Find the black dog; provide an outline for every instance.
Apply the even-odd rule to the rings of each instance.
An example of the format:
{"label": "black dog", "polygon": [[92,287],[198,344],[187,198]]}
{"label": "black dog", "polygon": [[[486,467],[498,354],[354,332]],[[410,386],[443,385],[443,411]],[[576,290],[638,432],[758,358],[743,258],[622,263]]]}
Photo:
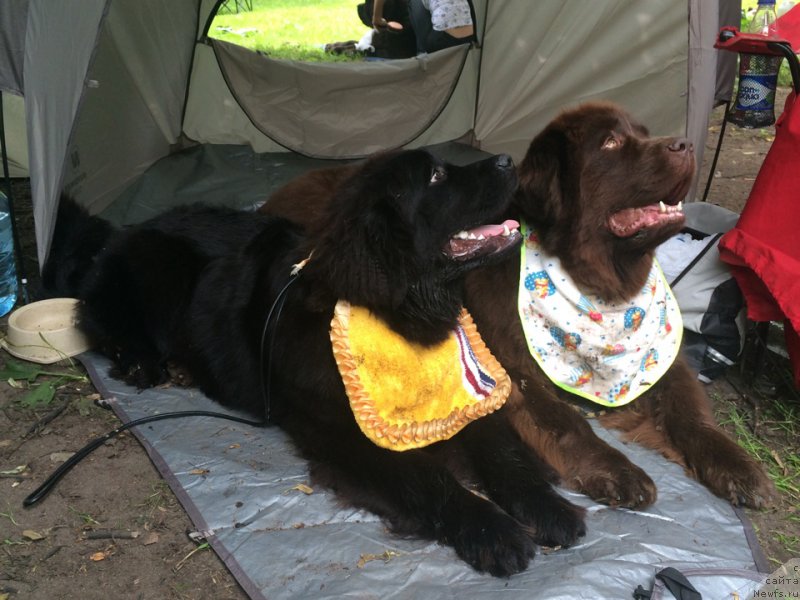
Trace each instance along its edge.
{"label": "black dog", "polygon": [[[77,292],[81,300],[80,325],[114,361],[119,375],[141,387],[163,382],[167,361],[185,368],[205,393],[223,403],[270,419],[288,431],[310,462],[314,479],[332,488],[343,500],[381,515],[395,531],[447,543],[474,568],[502,577],[524,570],[534,553],[534,544],[569,545],[584,533],[583,513],[550,488],[556,474],[519,441],[506,419],[504,408],[471,422],[451,438],[420,448],[398,451],[378,447],[358,427],[330,345],[331,318],[338,300],[366,308],[401,337],[426,348],[447,338],[456,325],[463,301],[463,277],[470,269],[502,260],[517,250],[520,238],[515,229],[473,240],[465,232],[501,213],[508,205],[516,183],[515,167],[508,156],[495,157],[467,167],[453,167],[420,150],[380,155],[367,161],[341,186],[330,204],[324,226],[307,237],[282,219],[198,206],[176,210],[114,236],[99,253]],[[472,477],[489,499],[475,494],[459,481]],[[513,386],[507,404],[522,402]],[[95,217],[82,216],[84,224],[94,219],[98,227],[108,227]],[[289,273],[308,258],[296,279]]]}

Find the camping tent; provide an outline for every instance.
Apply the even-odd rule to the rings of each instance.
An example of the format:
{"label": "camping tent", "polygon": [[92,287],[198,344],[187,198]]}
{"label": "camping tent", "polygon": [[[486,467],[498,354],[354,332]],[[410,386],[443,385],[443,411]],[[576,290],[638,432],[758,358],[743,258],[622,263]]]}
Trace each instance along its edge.
{"label": "camping tent", "polygon": [[[720,0],[475,0],[479,43],[405,60],[348,64],[307,64],[278,61],[206,36],[219,0],[83,0],[77,3],[46,0],[6,0],[0,10],[0,90],[23,95],[28,147],[28,163],[40,265],[47,254],[60,192],[64,189],[93,212],[105,211],[153,165],[198,144],[322,159],[355,158],[386,147],[414,147],[458,140],[489,152],[507,152],[519,160],[533,135],[562,107],[597,97],[620,102],[659,135],[686,134],[702,154],[708,117],[716,94],[717,52],[712,48],[720,23]],[[12,139],[9,153],[20,151]]]}

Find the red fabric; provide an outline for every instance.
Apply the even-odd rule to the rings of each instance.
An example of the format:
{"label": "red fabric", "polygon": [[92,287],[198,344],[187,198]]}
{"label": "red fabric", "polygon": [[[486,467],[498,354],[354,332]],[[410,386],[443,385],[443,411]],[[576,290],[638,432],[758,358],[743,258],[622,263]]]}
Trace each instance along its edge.
{"label": "red fabric", "polygon": [[783,56],[782,52],[768,47],[768,43],[775,42],[792,43],[781,35],[778,37],[765,37],[759,34],[741,33],[734,27],[722,27],[720,35],[714,46],[717,49],[740,53],[755,54],[762,54],[779,56]]}
{"label": "red fabric", "polygon": [[752,34],[740,32],[737,27],[723,27],[714,47],[718,49],[742,53],[784,55],[776,50],[772,50],[767,47],[767,41],[787,42],[797,53],[800,48],[800,4],[797,4],[779,18],[776,23],[776,35],[767,39],[759,34]]}
{"label": "red fabric", "polygon": [[743,211],[735,227],[721,238],[719,245],[721,259],[731,265],[731,270],[745,297],[749,319],[756,321],[784,321],[788,348],[793,367],[795,383],[800,389],[800,270],[800,105],[793,92],[787,100],[785,110],[776,123],[775,139],[760,170]]}
{"label": "red fabric", "polygon": [[776,24],[779,37],[788,41],[796,53],[800,47],[800,4],[798,4],[778,18]]}

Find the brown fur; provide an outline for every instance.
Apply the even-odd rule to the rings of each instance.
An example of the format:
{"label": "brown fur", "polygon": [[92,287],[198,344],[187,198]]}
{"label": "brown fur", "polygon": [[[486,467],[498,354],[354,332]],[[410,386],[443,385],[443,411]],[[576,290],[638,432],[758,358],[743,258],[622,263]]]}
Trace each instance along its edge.
{"label": "brown fur", "polygon": [[[649,137],[648,130],[619,107],[609,103],[589,103],[560,114],[532,142],[518,170],[520,183],[509,217],[528,221],[536,228],[545,251],[557,257],[582,290],[613,302],[630,297],[641,289],[650,270],[656,246],[679,231],[682,222],[645,229],[630,237],[618,237],[608,228],[609,216],[623,209],[657,203],[675,204],[686,195],[695,169],[693,149],[686,139]],[[492,267],[474,271],[467,275],[467,305],[490,348],[522,389],[524,398],[506,405],[516,432],[554,467],[568,487],[611,505],[642,507],[656,501],[656,486],[645,472],[596,436],[584,417],[571,404],[571,395],[552,384],[531,357],[517,315],[518,257]],[[761,467],[716,425],[705,391],[683,359],[679,358],[657,384],[631,404],[613,410],[600,419],[602,424],[622,431],[624,438],[654,449],[681,465],[714,493],[736,504],[761,507],[772,499],[775,489]],[[351,167],[310,173],[277,192],[263,209],[274,214],[291,215],[306,224]]]}
{"label": "brown fur", "polygon": [[[540,242],[549,255],[556,255],[584,293],[591,292],[609,301],[629,299],[644,286],[657,246],[679,230],[683,222],[647,228],[625,239],[613,234],[607,224],[610,216],[622,209],[656,203],[675,204],[685,196],[694,173],[694,154],[687,140],[649,137],[647,130],[616,105],[593,102],[561,114],[533,140],[519,169],[520,183],[512,213],[517,218],[524,218],[536,228]],[[532,360],[516,316],[519,259],[469,275],[467,304],[489,345],[515,380],[523,384],[526,402],[513,422],[520,435],[549,461],[570,486],[599,500],[631,507],[644,506],[656,500],[656,487],[644,472],[598,438],[581,415],[570,407],[570,395],[554,386]],[[601,420],[602,425],[622,430],[624,438],[654,449],[681,465],[716,494],[738,504],[761,507],[775,491],[761,467],[716,425],[705,391],[685,362],[679,358],[656,385],[630,404],[610,411]],[[617,142],[613,148],[602,148],[611,137]]]}

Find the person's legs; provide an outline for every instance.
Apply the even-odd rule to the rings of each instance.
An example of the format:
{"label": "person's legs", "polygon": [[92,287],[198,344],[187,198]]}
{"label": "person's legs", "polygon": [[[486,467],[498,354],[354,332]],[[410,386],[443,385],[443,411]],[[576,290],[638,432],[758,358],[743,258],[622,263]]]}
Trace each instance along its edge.
{"label": "person's legs", "polygon": [[410,21],[416,38],[417,49],[417,53],[429,53],[453,46],[470,42],[472,38],[457,38],[443,31],[437,31],[433,29],[431,19],[431,12],[423,5],[421,0],[409,0],[408,4]]}
{"label": "person's legs", "polygon": [[417,53],[424,53],[429,51],[427,47],[427,42],[429,34],[433,32],[430,12],[423,5],[421,0],[409,0],[408,5],[409,17],[416,39]]}

